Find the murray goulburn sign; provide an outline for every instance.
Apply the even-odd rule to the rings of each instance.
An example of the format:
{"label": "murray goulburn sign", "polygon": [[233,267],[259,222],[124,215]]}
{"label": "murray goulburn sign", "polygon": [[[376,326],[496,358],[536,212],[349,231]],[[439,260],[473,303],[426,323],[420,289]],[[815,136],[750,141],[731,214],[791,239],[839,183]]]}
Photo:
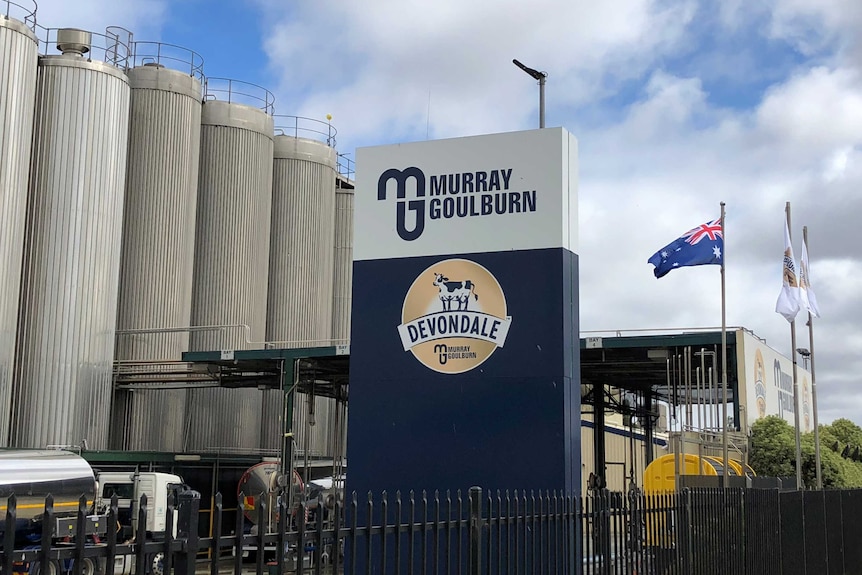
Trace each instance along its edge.
{"label": "murray goulburn sign", "polygon": [[364,190],[355,197],[356,235],[354,241],[354,259],[358,261],[418,256],[564,247],[576,253],[577,206],[574,195],[569,194],[570,181],[577,179],[576,140],[562,128],[556,128],[359,149],[357,155],[357,190]]}
{"label": "murray goulburn sign", "polygon": [[564,128],[545,129],[357,149],[354,226],[348,459],[352,462],[348,489],[360,492],[420,488],[457,489],[474,483],[509,490],[529,485],[570,490],[580,489],[577,209],[577,142]]}

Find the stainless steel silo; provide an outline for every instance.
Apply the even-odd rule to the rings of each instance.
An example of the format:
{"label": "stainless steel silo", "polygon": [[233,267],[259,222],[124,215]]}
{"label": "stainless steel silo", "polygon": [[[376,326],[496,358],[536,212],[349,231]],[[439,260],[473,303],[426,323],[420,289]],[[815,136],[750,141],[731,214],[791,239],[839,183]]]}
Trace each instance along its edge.
{"label": "stainless steel silo", "polygon": [[[136,65],[127,72],[131,89],[128,169],[120,277],[116,360],[128,362],[128,369],[133,370],[132,362],[179,360],[189,345],[189,331],[145,332],[149,329],[181,328],[190,325],[200,143],[202,92],[200,77],[200,57],[193,52],[159,44],[137,42],[135,46]],[[180,451],[187,390],[163,390],[161,385],[153,384],[146,388],[116,392],[113,410],[115,436],[111,439],[115,448],[156,451]],[[176,55],[164,59],[169,47]]]}
{"label": "stainless steel silo", "polygon": [[0,448],[8,445],[9,427],[21,277],[21,266],[24,242],[24,226],[34,113],[38,56],[38,41],[30,26],[34,24],[35,8],[22,14],[11,13],[10,17],[4,16],[11,5],[0,0],[0,77]]}
{"label": "stainless steel silo", "polygon": [[353,207],[354,193],[352,189],[340,188],[336,190],[335,201],[334,256],[333,289],[332,336],[337,344],[348,344],[350,337],[350,326],[352,295],[353,243]]}
{"label": "stainless steel silo", "polygon": [[[241,104],[210,99],[204,103],[202,113],[200,165],[191,322],[196,326],[225,326],[211,330],[193,332],[190,339],[190,350],[230,350],[261,347],[265,336],[273,149],[273,119],[266,111]],[[198,389],[190,392],[186,408],[187,426],[185,448],[191,450],[218,450],[256,449],[260,447],[261,392],[255,389]]]}
{"label": "stainless steel silo", "polygon": [[[112,377],[129,114],[129,82],[119,67],[92,59],[100,56],[91,45],[92,34],[78,30],[58,30],[55,43],[64,54],[39,58],[34,137],[27,214],[13,404],[12,444],[23,447],[41,447],[51,444],[79,444],[85,439],[91,449],[107,448]],[[118,51],[114,44],[112,58]]]}
{"label": "stainless steel silo", "polygon": [[309,139],[284,135],[275,136],[274,149],[268,304],[267,309],[267,341],[283,347],[304,347],[330,345],[332,325],[332,290],[335,211],[336,151],[326,144]]}
{"label": "stainless steel silo", "polygon": [[[333,231],[335,212],[336,150],[326,143],[292,135],[279,135],[275,137],[274,149],[268,303],[267,308],[267,341],[277,347],[306,347],[330,345],[331,339]],[[282,411],[279,391],[268,392],[264,404],[262,440],[265,447],[274,448],[280,445]],[[302,446],[308,426],[294,425],[298,444]],[[326,398],[318,398],[318,413],[325,418],[329,408]],[[317,442],[313,448],[323,451],[325,447]]]}

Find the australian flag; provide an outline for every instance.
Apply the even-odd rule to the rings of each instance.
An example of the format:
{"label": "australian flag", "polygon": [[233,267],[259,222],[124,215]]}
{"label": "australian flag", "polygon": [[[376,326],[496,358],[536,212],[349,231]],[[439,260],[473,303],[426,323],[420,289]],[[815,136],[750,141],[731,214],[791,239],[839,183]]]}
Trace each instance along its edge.
{"label": "australian flag", "polygon": [[721,266],[723,259],[723,238],[721,222],[720,218],[691,229],[680,237],[658,251],[647,260],[655,266],[654,275],[659,279],[677,267],[715,264]]}

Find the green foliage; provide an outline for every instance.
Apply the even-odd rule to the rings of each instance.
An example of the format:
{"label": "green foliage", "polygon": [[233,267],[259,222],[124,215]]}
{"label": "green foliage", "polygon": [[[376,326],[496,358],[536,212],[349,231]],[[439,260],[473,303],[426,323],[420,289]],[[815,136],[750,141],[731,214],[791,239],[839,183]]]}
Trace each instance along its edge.
{"label": "green foliage", "polygon": [[793,430],[783,419],[777,416],[768,416],[755,422],[751,427],[749,463],[758,475],[774,477],[780,477],[795,476],[795,438]]}
{"label": "green foliage", "polygon": [[[828,425],[821,425],[819,430],[821,449],[821,466],[824,488],[837,488],[862,487],[862,456],[855,462],[852,457],[858,446],[862,452],[862,428],[847,419],[839,419]],[[756,421],[751,427],[749,463],[760,476],[772,476],[795,477],[795,436],[793,427],[778,416],[771,416]],[[813,488],[816,484],[816,471],[814,439],[812,432],[801,435],[802,469],[803,480],[807,488]],[[842,453],[848,456],[842,458]]]}

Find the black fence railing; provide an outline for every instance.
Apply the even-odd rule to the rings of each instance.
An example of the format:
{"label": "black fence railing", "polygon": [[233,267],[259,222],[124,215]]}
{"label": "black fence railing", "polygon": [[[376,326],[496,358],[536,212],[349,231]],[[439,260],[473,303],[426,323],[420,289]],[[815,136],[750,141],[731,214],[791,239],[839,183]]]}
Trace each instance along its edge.
{"label": "black fence railing", "polygon": [[[599,492],[583,497],[551,492],[492,492],[473,487],[468,493],[396,494],[361,500],[354,494],[343,509],[335,497],[331,508],[310,504],[288,505],[280,498],[270,510],[265,496],[255,497],[255,508],[247,508],[241,493],[238,510],[224,510],[220,494],[216,496],[210,524],[199,524],[200,501],[198,492],[185,489],[171,493],[161,513],[168,528],[155,534],[120,523],[132,508],[120,509],[115,497],[101,514],[92,513],[92,503],[85,500],[55,502],[52,496],[35,504],[32,498],[9,497],[1,531],[0,573],[40,575],[190,575],[197,574],[276,575],[283,573],[384,574],[570,574],[718,574],[797,575],[862,573],[862,490],[808,491],[780,491],[776,489],[684,489],[677,493],[657,494]],[[136,526],[146,526],[148,514],[155,512],[144,496],[135,507]]]}

